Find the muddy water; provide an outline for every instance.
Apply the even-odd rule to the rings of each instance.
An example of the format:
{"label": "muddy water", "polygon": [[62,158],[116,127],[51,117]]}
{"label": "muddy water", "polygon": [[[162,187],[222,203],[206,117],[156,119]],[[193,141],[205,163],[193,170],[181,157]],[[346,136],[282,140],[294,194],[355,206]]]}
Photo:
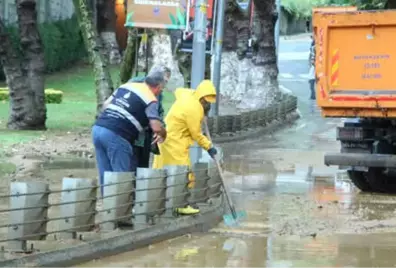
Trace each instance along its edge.
{"label": "muddy water", "polygon": [[367,235],[363,236],[353,235],[338,235],[333,237],[305,238],[253,237],[240,238],[215,235],[199,235],[187,236],[164,242],[139,250],[88,263],[79,267],[105,267],[109,266],[124,267],[260,267],[282,267],[357,266],[361,267],[384,266],[393,266],[395,258],[394,253],[395,247],[394,243],[395,235],[384,234],[382,235]]}
{"label": "muddy water", "polygon": [[[318,164],[314,166],[305,165],[304,157],[300,157],[301,165],[286,161],[279,164],[279,159],[286,159],[290,152],[278,151],[277,158],[254,157],[250,159],[243,155],[229,155],[225,164],[227,181],[231,195],[239,210],[246,210],[248,217],[237,228],[230,228],[221,224],[204,234],[194,234],[181,237],[127,253],[86,263],[78,267],[126,266],[131,267],[201,267],[250,266],[285,267],[308,266],[312,267],[325,266],[392,266],[396,260],[394,239],[396,238],[396,198],[384,195],[361,194],[351,185],[342,171],[328,170],[320,175],[315,175],[323,168]],[[317,161],[311,158],[306,163]]]}
{"label": "muddy water", "polygon": [[[235,144],[233,148],[223,148],[227,154],[225,164],[227,184],[238,209],[246,210],[248,217],[239,227],[231,229],[221,224],[204,234],[193,234],[173,239],[131,252],[83,264],[79,267],[131,266],[185,267],[264,266],[272,267],[321,266],[392,266],[396,261],[396,246],[393,242],[396,237],[396,198],[391,196],[363,194],[357,192],[341,171],[323,166],[323,151],[285,150],[263,145],[271,142],[264,140],[255,142],[255,147],[264,149],[248,150],[253,146],[248,143]],[[67,176],[94,179],[97,175],[92,158],[87,160],[64,158],[59,158],[39,163],[35,171],[36,180],[49,182],[52,189],[60,189],[62,178]],[[50,203],[59,202],[60,195],[50,195]],[[59,212],[54,208],[50,208],[50,217],[56,217]],[[56,222],[49,222],[48,231],[57,228]]]}

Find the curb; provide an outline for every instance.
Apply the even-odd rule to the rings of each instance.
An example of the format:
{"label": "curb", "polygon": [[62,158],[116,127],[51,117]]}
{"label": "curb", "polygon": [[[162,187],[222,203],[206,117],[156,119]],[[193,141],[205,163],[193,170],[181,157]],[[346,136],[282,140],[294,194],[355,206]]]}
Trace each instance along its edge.
{"label": "curb", "polygon": [[276,120],[268,125],[267,126],[256,129],[250,131],[246,131],[242,133],[238,133],[234,136],[221,137],[213,137],[213,142],[222,144],[223,143],[227,143],[231,142],[240,141],[252,138],[257,138],[257,136],[267,134],[265,133],[272,132],[281,128],[286,124],[292,123],[301,117],[298,111],[297,110],[287,115],[285,120],[280,121]]}
{"label": "curb", "polygon": [[73,247],[40,253],[15,259],[0,261],[0,267],[67,267],[95,259],[114,255],[129,251],[172,238],[194,232],[203,232],[212,228],[222,221],[222,216],[224,212],[223,199],[219,205],[202,212],[197,216],[189,216],[178,218],[167,223],[158,224],[154,226],[139,230],[133,231],[126,231],[125,233],[109,238],[97,240]]}

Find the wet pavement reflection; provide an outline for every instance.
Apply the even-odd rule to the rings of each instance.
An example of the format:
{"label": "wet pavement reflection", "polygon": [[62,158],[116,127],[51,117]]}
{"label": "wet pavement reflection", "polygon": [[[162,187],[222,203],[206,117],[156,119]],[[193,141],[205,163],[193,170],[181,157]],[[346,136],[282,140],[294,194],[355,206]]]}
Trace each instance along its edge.
{"label": "wet pavement reflection", "polygon": [[313,112],[302,107],[303,117],[289,126],[277,131],[276,134],[268,133],[256,139],[236,143],[224,144],[222,148],[225,156],[224,163],[226,182],[237,209],[247,211],[247,218],[237,228],[230,228],[221,223],[207,233],[188,235],[123,254],[82,264],[81,267],[125,266],[130,267],[152,266],[159,267],[239,267],[243,266],[290,267],[357,266],[361,267],[376,266],[393,266],[396,262],[396,244],[392,242],[396,239],[396,196],[361,193],[351,184],[344,171],[337,168],[324,166],[323,157],[326,152],[339,151],[339,145],[335,139],[335,127],[341,123],[340,119],[322,120],[317,109]]}
{"label": "wet pavement reflection", "polygon": [[395,247],[394,242],[395,234],[357,235],[339,235],[332,237],[302,238],[286,238],[270,236],[266,237],[229,237],[221,235],[200,235],[186,236],[156,244],[149,247],[81,265],[80,267],[103,267],[107,266],[128,267],[259,267],[303,267],[334,266],[338,267],[353,266],[365,267],[380,266],[394,266],[394,253]]}
{"label": "wet pavement reflection", "polygon": [[343,171],[337,171],[329,175],[315,176],[314,167],[307,165],[285,165],[281,172],[275,162],[258,158],[251,159],[231,154],[225,162],[226,175],[232,197],[238,209],[247,211],[248,218],[235,228],[230,228],[220,224],[205,234],[188,235],[123,254],[83,264],[79,267],[125,266],[130,267],[183,267],[255,267],[259,266],[274,267],[291,267],[304,266],[308,267],[327,266],[393,266],[396,261],[396,255],[392,253],[396,248],[394,241],[396,237],[395,197],[382,195],[361,194],[351,184]]}

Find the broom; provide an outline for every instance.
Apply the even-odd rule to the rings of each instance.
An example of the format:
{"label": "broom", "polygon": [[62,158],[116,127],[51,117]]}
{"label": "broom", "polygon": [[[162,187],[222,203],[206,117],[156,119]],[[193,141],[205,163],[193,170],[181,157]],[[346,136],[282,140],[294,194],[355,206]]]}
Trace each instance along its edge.
{"label": "broom", "polygon": [[[231,212],[231,214],[227,214],[223,215],[224,224],[230,226],[234,226],[238,225],[240,219],[246,218],[246,211],[239,211],[237,212],[227,191],[224,181],[224,175],[218,159],[214,158],[215,163],[219,174],[221,183],[224,190],[224,192],[227,202],[229,208]],[[205,132],[210,141],[212,141],[207,122],[207,117],[205,117],[204,122]]]}

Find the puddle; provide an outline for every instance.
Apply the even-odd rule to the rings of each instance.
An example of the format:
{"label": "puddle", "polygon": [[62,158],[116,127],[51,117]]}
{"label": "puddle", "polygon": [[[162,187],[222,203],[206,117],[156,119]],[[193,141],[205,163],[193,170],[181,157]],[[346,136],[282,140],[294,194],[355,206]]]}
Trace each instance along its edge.
{"label": "puddle", "polygon": [[39,164],[40,168],[41,168],[45,170],[62,169],[92,169],[96,168],[96,165],[95,160],[91,159],[77,158],[57,158],[49,160],[43,162]]}
{"label": "puddle", "polygon": [[84,264],[78,267],[94,267],[116,266],[139,267],[272,267],[281,267],[358,266],[364,267],[373,266],[391,266],[396,260],[396,256],[392,253],[396,248],[393,242],[396,238],[396,234],[388,234],[396,231],[396,215],[395,211],[396,197],[380,195],[370,195],[358,193],[342,172],[336,172],[330,176],[306,176],[313,170],[305,165],[296,165],[286,172],[279,172],[273,163],[257,159],[235,157],[225,163],[228,174],[227,180],[237,211],[246,211],[248,217],[238,227],[230,228],[222,223],[205,234],[182,237],[123,254]]}
{"label": "puddle", "polygon": [[[237,154],[235,150],[225,161],[226,181],[237,211],[245,210],[248,218],[238,227],[231,229],[221,223],[215,228],[204,234],[182,237],[116,256],[85,264],[80,267],[126,266],[131,267],[187,267],[264,266],[268,267],[325,266],[392,266],[396,258],[390,252],[396,250],[393,241],[396,235],[380,234],[388,232],[396,232],[396,197],[383,195],[361,194],[353,187],[343,171],[331,170],[321,166],[323,159],[321,153],[272,150],[264,151],[256,150],[246,154]],[[63,177],[74,177],[92,179],[98,178],[94,159],[88,156],[83,158],[77,157],[48,159],[38,164],[37,171],[39,180],[47,181],[52,189],[60,189]],[[54,195],[51,203],[60,198]]]}
{"label": "puddle", "polygon": [[396,239],[396,234],[377,234],[364,236],[354,235],[338,235],[333,237],[309,238],[303,238],[257,237],[249,237],[241,238],[218,235],[194,235],[190,237],[186,236],[156,244],[148,247],[100,260],[89,262],[75,267],[106,267],[110,266],[125,267],[335,267],[346,266],[363,267],[384,266],[388,267],[393,266],[396,260],[394,240]]}
{"label": "puddle", "polygon": [[61,188],[62,179],[66,177],[70,177],[88,179],[96,179],[97,177],[96,163],[95,163],[94,159],[81,158],[73,157],[66,157],[42,158],[34,157],[36,158],[26,158],[32,161],[33,165],[30,174],[35,180],[48,182],[52,189],[57,189]]}

